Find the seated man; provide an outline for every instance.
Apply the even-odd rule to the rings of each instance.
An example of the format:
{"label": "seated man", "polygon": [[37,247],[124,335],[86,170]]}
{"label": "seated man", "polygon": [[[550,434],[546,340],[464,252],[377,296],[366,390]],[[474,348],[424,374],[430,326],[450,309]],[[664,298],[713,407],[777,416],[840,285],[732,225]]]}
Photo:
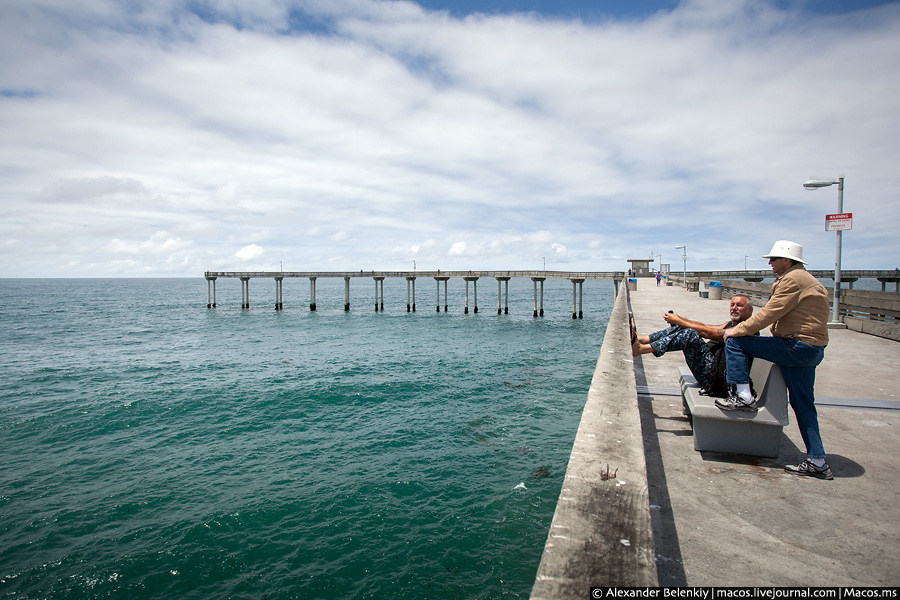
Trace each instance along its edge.
{"label": "seated man", "polygon": [[[632,344],[633,356],[651,353],[658,358],[669,351],[683,351],[687,365],[704,392],[712,396],[728,397],[728,391],[724,373],[724,357],[721,351],[724,346],[724,338],[721,331],[732,327],[746,320],[752,315],[753,308],[749,298],[743,295],[735,295],[731,300],[729,312],[732,320],[722,325],[709,325],[686,319],[673,312],[665,313],[662,318],[672,326],[646,336],[639,335],[632,324]],[[721,368],[717,368],[716,362],[721,362]],[[703,337],[711,341],[704,342]]]}

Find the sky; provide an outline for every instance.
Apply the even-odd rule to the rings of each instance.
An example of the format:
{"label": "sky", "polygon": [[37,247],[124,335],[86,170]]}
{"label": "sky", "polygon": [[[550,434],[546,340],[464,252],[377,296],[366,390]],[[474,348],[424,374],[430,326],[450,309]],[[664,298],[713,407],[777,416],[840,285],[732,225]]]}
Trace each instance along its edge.
{"label": "sky", "polygon": [[900,67],[900,3],[865,0],[271,0],[2,0],[0,16],[0,277],[200,277],[204,271],[511,270],[611,271],[628,269],[627,259],[651,258],[681,271],[684,244],[687,270],[767,269],[765,254],[779,238],[799,242],[811,269],[834,269],[836,233],[825,231],[825,215],[839,212],[837,185],[807,192],[801,184],[811,177],[845,180],[843,211],[853,213],[852,230],[843,233],[843,269],[900,268]]}

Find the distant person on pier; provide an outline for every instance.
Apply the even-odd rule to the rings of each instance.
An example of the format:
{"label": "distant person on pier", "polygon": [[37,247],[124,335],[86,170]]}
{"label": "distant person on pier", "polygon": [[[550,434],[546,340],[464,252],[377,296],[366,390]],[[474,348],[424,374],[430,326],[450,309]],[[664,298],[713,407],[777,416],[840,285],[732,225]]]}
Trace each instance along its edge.
{"label": "distant person on pier", "polygon": [[[827,291],[817,279],[805,270],[801,244],[781,239],[775,243],[769,254],[762,256],[768,259],[776,278],[767,304],[745,322],[722,333],[726,339],[727,381],[736,385],[737,392],[726,399],[715,401],[722,410],[741,411],[753,411],[757,409],[755,396],[749,389],[748,359],[754,356],[780,365],[791,403],[807,452],[806,460],[797,465],[786,465],[785,471],[792,474],[833,480],[820,435],[814,393],[815,371],[824,358],[824,349],[828,342],[827,324],[829,315],[829,303]],[[771,325],[772,337],[751,335]]]}
{"label": "distant person on pier", "polygon": [[656,277],[656,282],[657,286],[660,286],[660,284],[662,277],[661,273],[658,271],[657,270]]}
{"label": "distant person on pier", "polygon": [[632,343],[633,357],[651,353],[658,358],[670,351],[683,351],[687,365],[705,393],[711,396],[727,397],[729,393],[725,378],[724,338],[721,332],[747,320],[752,315],[753,309],[750,299],[743,295],[735,295],[731,301],[729,309],[731,320],[721,325],[710,325],[686,319],[673,312],[665,313],[663,317],[670,327],[644,336],[638,334],[632,321]]}

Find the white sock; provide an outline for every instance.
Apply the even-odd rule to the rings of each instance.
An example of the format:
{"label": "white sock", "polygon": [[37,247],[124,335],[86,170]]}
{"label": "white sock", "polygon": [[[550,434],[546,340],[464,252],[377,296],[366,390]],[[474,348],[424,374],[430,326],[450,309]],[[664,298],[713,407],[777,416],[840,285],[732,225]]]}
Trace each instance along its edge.
{"label": "white sock", "polygon": [[817,458],[809,458],[809,461],[818,468],[822,468],[826,463],[825,459]]}
{"label": "white sock", "polygon": [[750,383],[746,384],[736,384],[737,393],[741,398],[744,402],[748,403],[752,402],[752,396],[750,388]]}

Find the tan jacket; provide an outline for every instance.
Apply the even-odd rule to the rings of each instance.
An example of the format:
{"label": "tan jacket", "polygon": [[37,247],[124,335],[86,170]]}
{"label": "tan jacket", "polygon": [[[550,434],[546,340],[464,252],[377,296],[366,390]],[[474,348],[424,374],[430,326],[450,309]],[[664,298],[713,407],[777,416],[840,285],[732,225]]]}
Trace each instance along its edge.
{"label": "tan jacket", "polygon": [[805,270],[802,265],[796,264],[775,280],[772,286],[771,296],[766,305],[741,324],[734,327],[731,335],[738,336],[753,334],[771,324],[772,336],[796,339],[817,346],[826,346],[828,342],[827,324],[829,316],[828,294],[820,282]]}

